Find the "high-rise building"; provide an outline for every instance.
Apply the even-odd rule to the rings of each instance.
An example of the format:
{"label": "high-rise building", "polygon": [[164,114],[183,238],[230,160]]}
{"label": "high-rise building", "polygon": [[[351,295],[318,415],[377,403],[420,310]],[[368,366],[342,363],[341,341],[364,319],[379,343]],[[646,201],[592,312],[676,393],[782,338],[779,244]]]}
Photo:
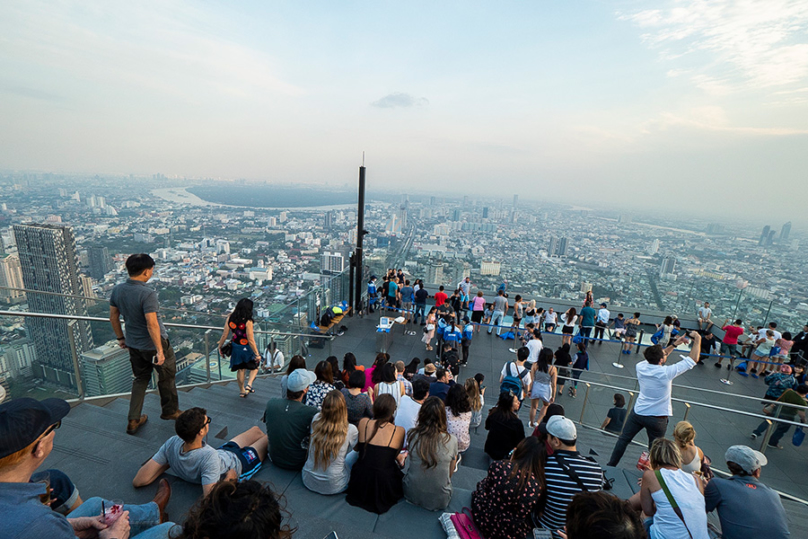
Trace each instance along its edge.
{"label": "high-rise building", "polygon": [[407,204],[403,204],[399,206],[398,214],[400,225],[400,229],[402,233],[406,231],[407,227],[408,209]]}
{"label": "high-rise building", "polygon": [[482,260],[480,269],[481,275],[489,275],[496,276],[500,274],[501,270],[501,262]]}
{"label": "high-rise building", "polygon": [[106,274],[110,271],[111,261],[107,247],[97,246],[93,246],[88,249],[89,267],[90,276],[97,281],[103,281]]}
{"label": "high-rise building", "polygon": [[432,284],[442,284],[444,280],[444,266],[442,263],[432,262],[427,268],[426,282]]}
{"label": "high-rise building", "polygon": [[665,256],[661,262],[660,271],[660,277],[664,277],[668,275],[674,274],[675,266],[675,257],[669,256]]}
{"label": "high-rise building", "polygon": [[[80,298],[82,291],[78,273],[78,259],[73,231],[70,226],[36,225],[13,225],[25,288],[53,294],[27,293],[29,311],[65,315],[87,316],[86,303]],[[94,347],[89,323],[85,321],[27,317],[26,322],[27,333],[34,343],[37,359],[33,367],[35,375],[72,389],[79,389],[80,379],[76,378],[79,354]]]}
{"label": "high-rise building", "polygon": [[0,287],[8,287],[6,288],[0,288],[0,300],[7,301],[13,303],[24,299],[24,292],[17,290],[11,290],[7,289],[20,289],[24,288],[19,256],[16,254],[10,254],[4,255],[0,254]]}
{"label": "high-rise building", "polygon": [[647,253],[652,256],[658,253],[659,249],[660,243],[658,239],[654,239],[649,246]]}
{"label": "high-rise building", "polygon": [[453,210],[453,215],[452,220],[458,222],[456,221],[460,221],[461,217],[461,210],[458,208],[457,208]]}
{"label": "high-rise building", "polygon": [[788,241],[792,227],[792,223],[789,221],[782,226],[779,239],[779,243],[785,245]]}
{"label": "high-rise building", "polygon": [[128,351],[119,347],[114,343],[108,343],[99,347],[86,351],[81,354],[82,379],[84,384],[84,390],[87,397],[129,392],[132,387],[132,373]]}
{"label": "high-rise building", "polygon": [[487,207],[483,207],[482,213],[482,217],[484,218],[488,218],[489,216],[489,207],[485,206]]}
{"label": "high-rise building", "polygon": [[759,246],[765,246],[768,240],[769,234],[771,230],[771,229],[770,225],[766,225],[763,229],[759,241]]}
{"label": "high-rise building", "polygon": [[90,276],[80,275],[79,278],[80,283],[82,292],[81,295],[87,298],[95,298],[96,296],[92,288],[93,284],[93,280]]}
{"label": "high-rise building", "polygon": [[327,231],[328,230],[332,228],[334,223],[334,212],[332,211],[327,211],[324,215],[324,227]]}
{"label": "high-rise building", "polygon": [[558,238],[554,236],[550,236],[547,252],[548,256],[552,257],[557,254],[558,246]]}
{"label": "high-rise building", "polygon": [[436,198],[435,196],[431,196],[430,199],[430,206],[435,206],[436,204]]}
{"label": "high-rise building", "polygon": [[558,256],[567,256],[567,253],[570,241],[569,237],[563,237],[559,240],[557,252]]}
{"label": "high-rise building", "polygon": [[321,269],[322,273],[341,273],[344,269],[344,258],[342,254],[338,253],[324,252],[321,257]]}
{"label": "high-rise building", "polygon": [[583,282],[581,284],[580,292],[584,294],[591,292],[593,288],[593,283]]}

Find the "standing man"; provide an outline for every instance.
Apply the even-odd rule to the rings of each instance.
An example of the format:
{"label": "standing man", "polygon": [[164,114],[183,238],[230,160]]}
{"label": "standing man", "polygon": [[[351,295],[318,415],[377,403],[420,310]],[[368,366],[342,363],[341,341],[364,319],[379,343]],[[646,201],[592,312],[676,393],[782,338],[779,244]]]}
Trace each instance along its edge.
{"label": "standing man", "polygon": [[422,284],[414,294],[414,304],[415,308],[414,323],[418,324],[420,319],[420,325],[425,327],[426,321],[425,310],[426,302],[429,296],[428,292]]}
{"label": "standing man", "polygon": [[[145,284],[153,277],[155,262],[148,254],[134,254],[127,259],[126,266],[129,277],[126,282],[117,285],[113,288],[110,299],[110,321],[120,347],[128,349],[134,377],[126,433],[132,435],[148,420],[148,416],[141,413],[146,392],[153,370],[157,372],[162,411],[161,420],[176,420],[182,413],[178,406],[178,397],[175,383],[176,367],[175,355],[158,312],[159,308],[156,292]],[[125,337],[121,322],[121,315],[125,323]]]}
{"label": "standing man", "polygon": [[402,304],[402,308],[405,319],[405,323],[408,324],[413,321],[413,300],[414,290],[409,280],[404,280],[404,286],[400,290]]}
{"label": "standing man", "polygon": [[610,316],[610,312],[607,308],[607,303],[601,303],[600,308],[597,313],[597,316],[595,324],[594,339],[600,339],[597,344],[602,345],[606,328],[609,324]]}
{"label": "standing man", "polygon": [[716,367],[721,367],[724,354],[725,355],[730,355],[731,359],[728,369],[731,369],[733,360],[737,357],[737,346],[739,337],[745,332],[742,326],[742,319],[737,319],[732,325],[728,325],[729,319],[726,319],[722,325],[722,329],[725,333],[725,334],[720,347],[720,355],[717,362],[715,364]]}
{"label": "standing man", "polygon": [[457,287],[461,292],[462,309],[468,310],[469,306],[470,290],[471,286],[469,277],[465,277],[460,283],[458,283]]}
{"label": "standing man", "polygon": [[794,341],[790,354],[790,362],[802,365],[805,365],[805,358],[808,358],[808,323],[803,328],[803,330],[795,336]]}
{"label": "standing man", "polygon": [[442,307],[448,298],[448,294],[445,293],[445,289],[443,285],[439,285],[439,292],[435,294],[434,298],[435,300],[435,307],[437,308]]}
{"label": "standing man", "polygon": [[[580,326],[580,332],[584,339],[584,343],[590,338],[595,325],[595,320],[597,313],[591,303],[587,302],[580,312],[579,322]],[[594,340],[590,340],[590,344],[594,344]]]}
{"label": "standing man", "polygon": [[702,307],[698,311],[698,322],[699,330],[709,331],[713,323],[711,319],[712,311],[710,307],[710,302],[705,301]]}
{"label": "standing man", "polygon": [[376,285],[377,276],[371,276],[367,286],[368,302],[368,310],[371,314],[375,311],[375,307],[377,300],[378,293]]}
{"label": "standing man", "polygon": [[636,364],[636,371],[640,393],[635,405],[626,420],[623,430],[614,447],[608,466],[617,466],[630,442],[643,428],[647,432],[649,449],[655,439],[664,437],[667,429],[669,418],[672,414],[671,392],[673,379],[696,366],[699,361],[701,346],[701,335],[695,331],[690,334],[693,342],[689,357],[673,365],[665,365],[668,356],[686,337],[681,337],[664,349],[659,345],[650,346],[644,351],[645,360]]}
{"label": "standing man", "polygon": [[497,335],[499,336],[501,332],[501,325],[504,319],[504,317],[507,313],[509,308],[508,301],[505,296],[505,292],[501,289],[496,293],[498,294],[493,303],[493,312],[488,332],[489,336],[492,332],[494,324],[497,328]]}

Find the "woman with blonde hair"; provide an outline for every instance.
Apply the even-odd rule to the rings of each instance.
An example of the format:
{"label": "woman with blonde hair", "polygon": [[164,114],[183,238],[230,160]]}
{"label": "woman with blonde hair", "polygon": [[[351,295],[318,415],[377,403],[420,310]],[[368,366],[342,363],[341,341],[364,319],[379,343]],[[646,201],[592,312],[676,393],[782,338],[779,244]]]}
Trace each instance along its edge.
{"label": "woman with blonde hair", "polygon": [[[658,437],[653,443],[650,450],[650,467],[643,473],[640,495],[634,495],[629,501],[635,509],[640,510],[649,517],[645,522],[649,537],[657,539],[678,538],[709,539],[706,514],[703,483],[701,479],[681,469],[682,456],[678,446],[674,441]],[[676,509],[670,500],[675,501]]]}
{"label": "woman with blonde hair", "polygon": [[702,463],[705,457],[701,449],[694,444],[696,432],[692,424],[686,421],[681,421],[674,427],[674,439],[679,449],[682,456],[682,462],[681,469],[686,472],[700,474],[702,470]]}
{"label": "woman with blonde hair", "polygon": [[312,420],[308,458],[302,470],[302,481],[309,490],[325,495],[337,494],[346,490],[350,477],[351,468],[357,457],[356,452],[352,450],[357,445],[358,435],[357,427],[349,423],[345,398],[339,390],[333,390],[326,395],[323,401],[321,410]]}
{"label": "woman with blonde hair", "polygon": [[469,398],[472,415],[469,427],[476,429],[482,422],[482,414],[483,402],[481,396],[481,392],[479,384],[474,377],[470,377],[465,381],[464,386]]}

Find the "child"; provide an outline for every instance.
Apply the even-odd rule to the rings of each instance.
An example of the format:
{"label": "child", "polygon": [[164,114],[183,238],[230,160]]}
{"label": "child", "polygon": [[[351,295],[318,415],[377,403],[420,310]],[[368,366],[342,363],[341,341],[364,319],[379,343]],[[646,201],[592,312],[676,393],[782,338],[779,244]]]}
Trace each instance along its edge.
{"label": "child", "polygon": [[578,350],[573,365],[572,377],[573,379],[570,389],[570,396],[575,399],[577,395],[577,387],[578,381],[582,373],[582,370],[589,370],[589,359],[588,354],[586,351],[586,344],[582,342],[577,345]]}
{"label": "child", "polygon": [[493,314],[493,304],[487,304],[484,311],[483,320],[483,325],[487,325],[491,323],[491,319]]}
{"label": "child", "polygon": [[614,407],[610,409],[600,429],[602,429],[619,435],[622,431],[627,412],[625,409],[625,397],[619,393],[615,393],[613,397]]}

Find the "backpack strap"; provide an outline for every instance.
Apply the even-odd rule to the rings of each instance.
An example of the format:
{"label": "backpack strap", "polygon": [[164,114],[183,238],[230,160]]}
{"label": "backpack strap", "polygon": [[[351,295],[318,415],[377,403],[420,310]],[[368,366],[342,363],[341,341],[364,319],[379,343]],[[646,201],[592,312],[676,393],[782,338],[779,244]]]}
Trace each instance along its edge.
{"label": "backpack strap", "polygon": [[682,512],[671,493],[666,483],[663,478],[660,470],[655,470],[655,474],[662,489],[673,509],[676,514],[682,522],[686,529],[690,538],[692,539],[692,535],[683,516]]}
{"label": "backpack strap", "polygon": [[554,455],[559,464],[567,475],[576,482],[579,487],[584,492],[588,492],[589,490],[584,484],[580,478],[575,470],[567,464],[563,456],[559,453],[555,451]]}

